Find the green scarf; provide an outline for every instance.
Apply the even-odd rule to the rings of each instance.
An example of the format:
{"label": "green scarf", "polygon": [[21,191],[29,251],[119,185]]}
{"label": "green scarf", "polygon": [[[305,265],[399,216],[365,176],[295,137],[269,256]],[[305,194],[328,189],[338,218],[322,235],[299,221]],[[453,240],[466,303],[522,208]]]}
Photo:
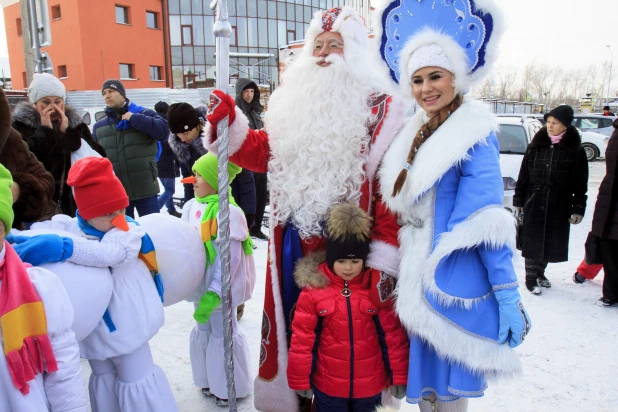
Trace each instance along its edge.
{"label": "green scarf", "polygon": [[[202,197],[195,197],[196,201],[199,203],[207,205],[202,217],[201,224],[201,233],[206,253],[206,265],[208,266],[215,262],[216,252],[213,245],[213,241],[217,238],[218,230],[217,216],[219,209],[219,194],[213,194]],[[247,239],[241,242],[245,255],[253,255],[253,244],[250,236],[248,234]],[[229,197],[229,201],[231,205],[238,206],[233,197],[230,188]]]}

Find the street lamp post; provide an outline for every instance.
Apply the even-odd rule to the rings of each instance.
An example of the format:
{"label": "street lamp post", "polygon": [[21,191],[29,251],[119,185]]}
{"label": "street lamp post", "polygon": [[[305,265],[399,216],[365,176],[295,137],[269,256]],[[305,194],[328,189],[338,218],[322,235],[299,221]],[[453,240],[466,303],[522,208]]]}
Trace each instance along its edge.
{"label": "street lamp post", "polygon": [[610,66],[609,76],[608,81],[608,87],[607,102],[609,106],[610,89],[612,74],[613,57],[613,53],[610,45],[606,45],[606,46],[609,50],[611,55]]}

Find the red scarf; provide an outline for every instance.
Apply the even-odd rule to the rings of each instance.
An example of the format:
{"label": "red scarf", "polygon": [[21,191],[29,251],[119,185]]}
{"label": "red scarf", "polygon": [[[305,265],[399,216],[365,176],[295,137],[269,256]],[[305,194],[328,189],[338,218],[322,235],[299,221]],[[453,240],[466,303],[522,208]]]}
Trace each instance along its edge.
{"label": "red scarf", "polygon": [[30,392],[28,382],[33,379],[37,373],[48,372],[56,372],[58,368],[51,343],[47,334],[47,324],[43,304],[31,281],[24,264],[11,246],[4,241],[5,257],[0,264],[0,279],[2,283],[0,290],[0,321],[4,342],[4,352],[11,377],[14,385],[24,396]]}

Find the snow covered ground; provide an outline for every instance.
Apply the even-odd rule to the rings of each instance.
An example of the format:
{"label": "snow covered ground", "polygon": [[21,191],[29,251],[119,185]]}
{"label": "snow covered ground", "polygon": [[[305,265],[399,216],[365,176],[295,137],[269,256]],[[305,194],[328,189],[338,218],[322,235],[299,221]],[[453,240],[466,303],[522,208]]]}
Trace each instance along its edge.
{"label": "snow covered ground", "polygon": [[[569,262],[548,265],[547,276],[554,285],[540,296],[533,296],[525,288],[523,259],[519,259],[516,265],[523,301],[532,320],[532,330],[525,342],[518,350],[523,363],[524,375],[519,381],[491,384],[484,398],[470,400],[470,412],[522,412],[537,411],[560,412],[606,412],[618,410],[618,385],[616,381],[618,366],[618,308],[600,308],[594,304],[601,295],[603,272],[593,281],[578,286],[570,279],[584,255],[584,243],[591,226],[592,214],[599,184],[605,173],[605,163],[597,161],[590,164],[589,197],[587,213],[582,224],[572,227]],[[151,342],[155,362],[164,369],[181,411],[223,411],[227,409],[216,406],[212,398],[205,397],[193,386],[189,356],[189,335],[194,323],[192,318],[193,306],[187,302],[166,308],[166,324]],[[256,241],[258,248],[255,252],[258,280],[252,300],[248,302],[240,326],[251,344],[254,373],[258,370],[259,345],[265,282],[266,241]],[[253,400],[250,396],[238,402],[238,411],[254,411]],[[416,405],[403,405],[401,411],[419,411]],[[89,375],[88,363],[84,362],[85,375]],[[181,197],[182,187],[178,184],[177,195]]]}

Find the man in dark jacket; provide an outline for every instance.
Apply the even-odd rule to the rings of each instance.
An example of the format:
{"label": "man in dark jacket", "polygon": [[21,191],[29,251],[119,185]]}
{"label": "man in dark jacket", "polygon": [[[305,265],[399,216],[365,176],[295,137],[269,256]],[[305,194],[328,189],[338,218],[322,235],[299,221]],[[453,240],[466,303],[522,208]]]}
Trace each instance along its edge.
{"label": "man in dark jacket", "polygon": [[[175,191],[175,179],[180,176],[178,161],[167,140],[158,142],[161,144],[161,152],[157,164],[159,179],[164,188],[164,192],[158,197],[159,210],[165,205],[170,215],[177,217],[181,217],[181,213],[176,210],[173,198]],[[163,118],[167,121],[167,114],[169,106],[166,102],[160,101],[154,107],[155,111]]]}
{"label": "man in dark jacket", "polygon": [[607,307],[618,303],[618,119],[613,124],[615,129],[609,141],[605,155],[606,163],[606,174],[601,183],[594,212],[591,233],[602,238],[602,255],[603,267],[605,275],[603,283],[603,296],[597,301],[599,306]]}
{"label": "man in dark jacket", "polygon": [[137,105],[129,101],[126,97],[124,86],[119,80],[109,79],[102,85],[102,92],[107,106],[105,110],[107,115],[93,126],[93,134],[105,150],[109,159],[112,163],[116,175],[122,183],[130,201],[126,214],[133,218],[135,208],[140,216],[159,212],[158,198],[159,188],[157,180],[158,174],[156,160],[156,156],[158,149],[156,141],[165,141],[169,134],[167,121],[160,116],[154,111]]}
{"label": "man in dark jacket", "polygon": [[[260,103],[260,92],[255,82],[245,78],[240,78],[236,84],[236,104],[248,118],[250,128],[255,130],[262,129],[264,125],[260,115],[263,109]],[[267,241],[268,237],[262,233],[261,228],[263,221],[265,207],[268,199],[267,178],[267,173],[246,172],[243,168],[244,173],[252,173],[255,184],[255,213],[253,226],[250,226],[250,236]],[[238,175],[236,180],[240,180]]]}

